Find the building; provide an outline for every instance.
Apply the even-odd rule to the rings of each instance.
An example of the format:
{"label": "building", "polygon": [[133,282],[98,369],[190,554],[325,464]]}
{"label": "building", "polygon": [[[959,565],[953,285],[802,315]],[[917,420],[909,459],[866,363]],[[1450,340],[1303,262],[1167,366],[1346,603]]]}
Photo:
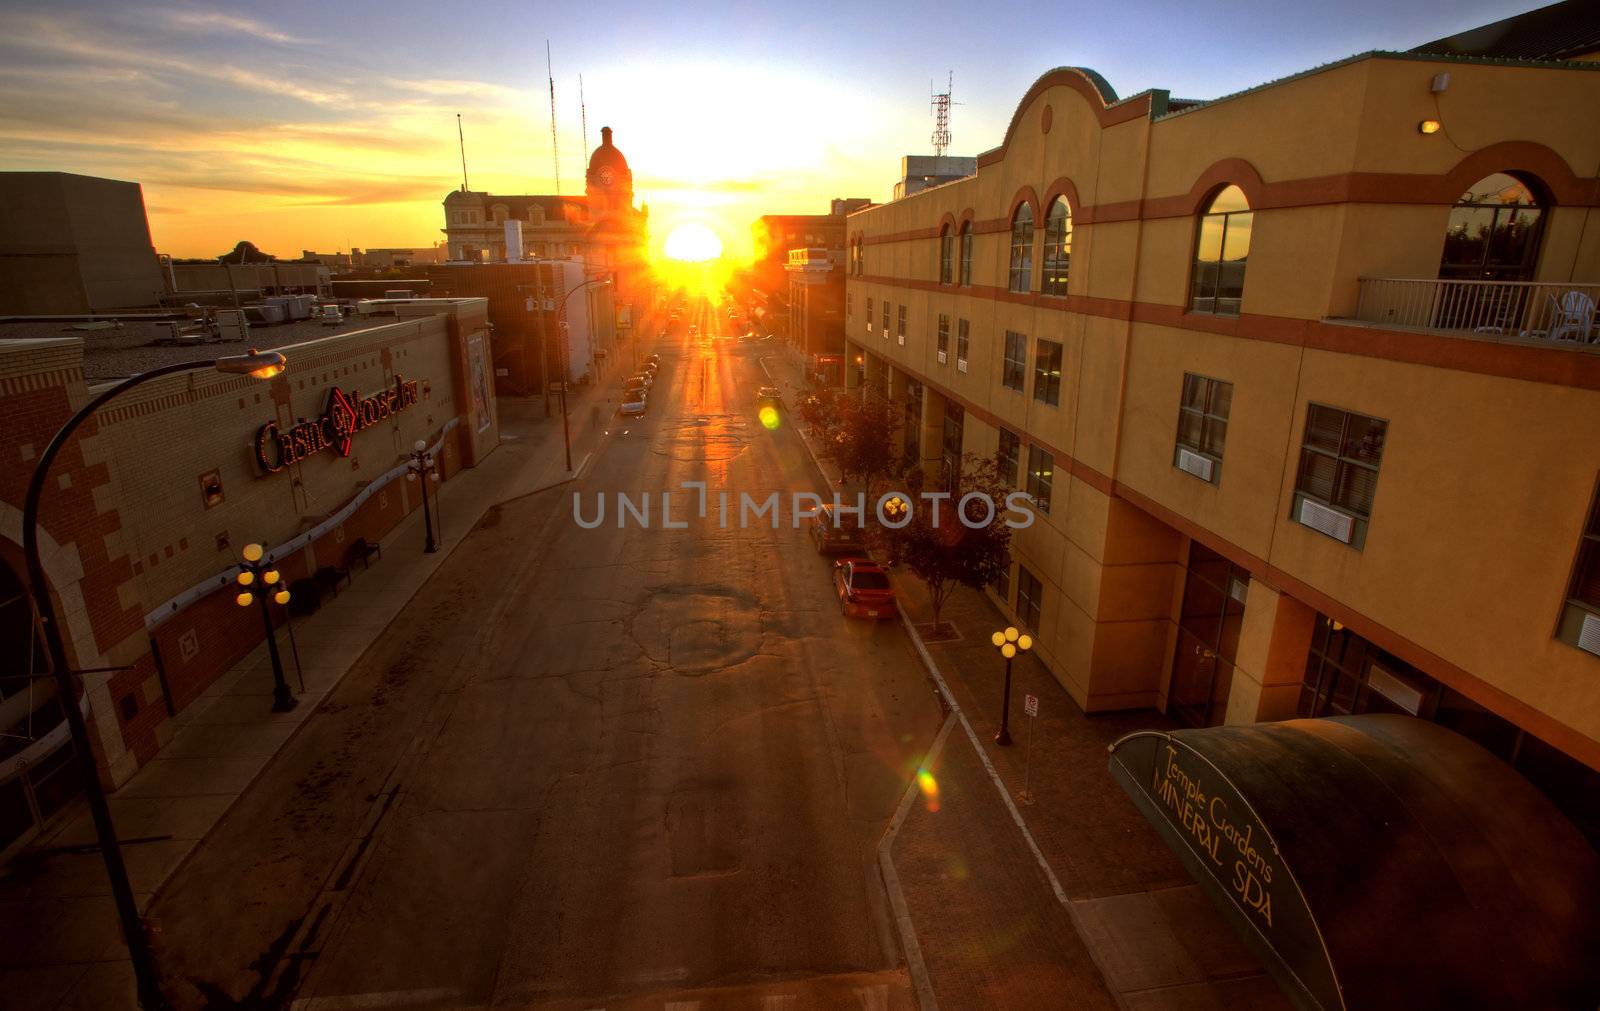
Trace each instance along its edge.
{"label": "building", "polygon": [[[850,215],[846,313],[851,383],[918,407],[912,433],[926,468],[953,462],[951,448],[997,458],[1007,478],[1035,498],[1037,522],[1013,535],[1013,563],[992,594],[1034,636],[1041,659],[1087,712],[1154,706],[1213,740],[1244,741],[1239,728],[1292,718],[1397,713],[1442,726],[1486,749],[1540,791],[1594,844],[1600,841],[1600,432],[1600,119],[1600,66],[1370,52],[1211,102],[1177,101],[1157,89],[1122,99],[1093,71],[1064,67],[1044,74],[1021,99],[999,146],[978,156],[976,175]],[[1346,892],[1388,843],[1371,837],[1372,853],[1345,850]]]}
{"label": "building", "polygon": [[897,200],[929,188],[975,175],[977,170],[977,161],[976,157],[937,155],[933,156],[907,155],[901,160],[901,179],[894,184],[893,199]]}
{"label": "building", "polygon": [[809,375],[820,376],[827,385],[843,385],[844,337],[845,266],[842,249],[801,248],[789,251],[788,270],[789,339],[806,358]]}
{"label": "building", "polygon": [[[395,301],[374,307],[394,317],[347,324],[328,337],[318,324],[301,324],[313,338],[281,346],[289,367],[273,379],[195,371],[156,379],[113,400],[77,433],[55,463],[40,509],[42,555],[73,666],[82,670],[92,738],[104,781],[120,786],[172,738],[174,718],[263,639],[260,615],[235,605],[233,579],[240,550],[251,541],[267,545],[298,605],[314,601],[318,570],[347,567],[358,541],[376,542],[421,502],[404,477],[412,444],[421,439],[434,446],[445,479],[479,462],[499,444],[490,337],[484,299]],[[0,656],[41,672],[45,663],[27,593],[20,523],[27,483],[43,448],[71,414],[109,384],[86,381],[85,374],[127,375],[126,361],[98,364],[104,354],[138,359],[137,372],[194,357],[192,348],[154,348],[143,340],[114,351],[100,345],[104,332],[20,330],[42,324],[0,324]],[[21,846],[71,797],[77,779],[59,707],[47,680],[30,690],[9,678],[0,686],[0,858]],[[334,399],[355,404],[363,419],[347,441],[308,447],[296,430],[332,416]]]}
{"label": "building", "polygon": [[789,256],[792,249],[844,250],[845,221],[848,214],[872,204],[865,198],[834,198],[830,204],[830,213],[825,215],[764,215],[752,225],[754,257],[749,271],[753,297],[762,305],[762,315],[767,325],[786,334],[791,334],[789,295],[790,291]]}
{"label": "building", "polygon": [[59,172],[0,172],[0,313],[62,315],[158,305],[164,287],[148,228],[140,184]]}
{"label": "building", "polygon": [[177,261],[163,255],[160,259],[164,284],[163,299],[171,304],[206,299],[223,305],[235,298],[252,299],[268,296],[305,293],[325,296],[331,293],[332,267],[320,263],[281,261],[258,263],[233,264],[211,261]]}
{"label": "building", "polygon": [[[518,262],[452,263],[426,267],[432,293],[444,297],[483,297],[495,332],[493,367],[502,392],[528,396],[545,391],[545,381],[559,379],[564,361],[569,383],[598,382],[618,356],[619,334],[631,335],[631,329],[618,330],[613,285],[604,283],[605,277],[592,274],[581,257]],[[624,349],[631,363],[632,346]]]}

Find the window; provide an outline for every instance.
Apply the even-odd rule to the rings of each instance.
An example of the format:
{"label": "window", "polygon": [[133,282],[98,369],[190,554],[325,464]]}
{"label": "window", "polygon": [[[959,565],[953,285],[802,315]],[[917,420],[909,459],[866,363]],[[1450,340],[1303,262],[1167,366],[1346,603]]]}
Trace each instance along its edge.
{"label": "window", "polygon": [[1043,294],[1063,297],[1067,294],[1072,238],[1072,224],[1070,207],[1064,197],[1058,197],[1052,204],[1047,216],[1043,268]]}
{"label": "window", "polygon": [[853,291],[848,291],[846,298],[846,312],[847,318],[853,318],[854,295]]}
{"label": "window", "polygon": [[939,314],[937,328],[937,362],[942,365],[947,364],[948,358],[950,331],[950,318],[945,314]]}
{"label": "window", "polygon": [[996,460],[998,476],[1007,487],[1016,487],[1018,482],[1020,459],[1020,441],[1017,434],[1002,427],[999,431],[999,439]]}
{"label": "window", "polygon": [[1034,383],[1034,400],[1057,407],[1060,401],[1061,371],[1063,350],[1061,342],[1038,339],[1035,360]]}
{"label": "window", "polygon": [[898,344],[904,347],[907,329],[907,306],[903,304],[897,306],[897,327],[896,332]]}
{"label": "window", "polygon": [[970,286],[972,281],[973,237],[971,222],[967,222],[962,225],[960,233],[960,257],[959,282],[961,286]]}
{"label": "window", "polygon": [[951,284],[953,271],[953,241],[948,226],[941,228],[939,238],[939,282],[942,286]]}
{"label": "window", "polygon": [[1542,217],[1542,208],[1530,188],[1516,177],[1503,173],[1496,173],[1482,179],[1460,197],[1449,218],[1439,272],[1440,279],[1478,279],[1500,281],[1525,281],[1533,277]]}
{"label": "window", "polygon": [[1600,655],[1600,493],[1592,499],[1586,523],[1579,541],[1578,550],[1557,634],[1558,639]]}
{"label": "window", "polygon": [[970,325],[968,319],[959,319],[957,329],[957,346],[956,353],[958,370],[965,372],[969,359],[970,337]]}
{"label": "window", "polygon": [[1031,445],[1029,449],[1027,482],[1024,490],[1035,499],[1035,507],[1040,514],[1048,515],[1053,481],[1053,457],[1036,445]]}
{"label": "window", "polygon": [[1388,422],[1314,403],[1309,406],[1291,516],[1295,521],[1357,548],[1361,548],[1370,516]]}
{"label": "window", "polygon": [[1253,217],[1242,191],[1237,185],[1228,185],[1215,196],[1199,220],[1191,292],[1190,311],[1222,315],[1237,315],[1240,309]]}
{"label": "window", "polygon": [[873,332],[873,314],[874,306],[873,299],[869,297],[865,301],[865,328],[868,333]]}
{"label": "window", "polygon": [[1231,405],[1232,383],[1185,372],[1181,394],[1174,466],[1201,479],[1215,483],[1219,482],[1228,418]]}
{"label": "window", "polygon": [[890,335],[890,317],[891,305],[886,299],[882,302],[881,311],[881,317],[882,335],[884,339],[888,339]]}
{"label": "window", "polygon": [[921,459],[921,443],[924,390],[922,384],[912,380],[908,380],[905,387],[905,397],[903,430],[904,434],[904,465],[908,468],[916,465]]}
{"label": "window", "polygon": [[1026,362],[1026,335],[1007,330],[1005,337],[1005,345],[1002,374],[1002,384],[1005,388],[1021,392],[1024,387],[1024,381]]}
{"label": "window", "polygon": [[1009,604],[1010,588],[1010,570],[1011,558],[1008,550],[1005,555],[1002,567],[991,585],[997,595],[1003,603]]}
{"label": "window", "polygon": [[1016,612],[1019,622],[1037,635],[1039,630],[1042,611],[1043,585],[1026,566],[1019,565]]}
{"label": "window", "polygon": [[1031,289],[1033,232],[1034,219],[1031,205],[1024,202],[1016,211],[1012,220],[1009,273],[1009,290],[1013,292],[1027,292]]}

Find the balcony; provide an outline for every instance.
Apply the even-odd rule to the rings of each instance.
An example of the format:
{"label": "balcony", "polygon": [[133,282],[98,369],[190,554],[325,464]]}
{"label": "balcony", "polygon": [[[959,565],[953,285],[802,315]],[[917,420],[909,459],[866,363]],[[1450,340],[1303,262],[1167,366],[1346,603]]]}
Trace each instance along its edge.
{"label": "balcony", "polygon": [[1600,316],[1596,316],[1600,295],[1600,283],[1565,283],[1360,277],[1358,304],[1353,321],[1386,328],[1600,353]]}

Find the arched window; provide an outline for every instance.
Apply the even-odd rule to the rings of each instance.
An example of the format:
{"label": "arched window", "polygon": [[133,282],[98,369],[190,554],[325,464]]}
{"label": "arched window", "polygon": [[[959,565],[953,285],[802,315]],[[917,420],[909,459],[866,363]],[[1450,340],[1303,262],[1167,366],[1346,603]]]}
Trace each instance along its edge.
{"label": "arched window", "polygon": [[505,205],[497,204],[492,209],[493,220],[495,224],[502,225],[507,221],[509,210]]}
{"label": "arched window", "polygon": [[1439,272],[1440,279],[1528,281],[1534,273],[1543,213],[1540,202],[1527,184],[1509,173],[1494,173],[1477,182],[1459,198],[1449,217]]}
{"label": "arched window", "polygon": [[959,282],[961,286],[970,286],[972,281],[973,238],[971,222],[966,222],[961,225],[960,236],[960,259]]}
{"label": "arched window", "polygon": [[1228,185],[1216,194],[1200,217],[1191,286],[1190,311],[1223,315],[1237,315],[1240,309],[1252,228],[1253,215],[1242,190],[1237,185]]}
{"label": "arched window", "polygon": [[1026,292],[1031,289],[1032,273],[1032,252],[1034,228],[1034,218],[1031,206],[1024,201],[1017,209],[1012,220],[1009,269],[1009,290],[1015,292]]}
{"label": "arched window", "polygon": [[1047,295],[1063,296],[1067,294],[1072,240],[1072,228],[1071,211],[1065,197],[1058,197],[1052,204],[1047,215],[1045,245],[1043,259],[1043,293]]}
{"label": "arched window", "polygon": [[953,267],[953,239],[948,226],[942,226],[939,235],[939,284],[947,285],[952,283]]}

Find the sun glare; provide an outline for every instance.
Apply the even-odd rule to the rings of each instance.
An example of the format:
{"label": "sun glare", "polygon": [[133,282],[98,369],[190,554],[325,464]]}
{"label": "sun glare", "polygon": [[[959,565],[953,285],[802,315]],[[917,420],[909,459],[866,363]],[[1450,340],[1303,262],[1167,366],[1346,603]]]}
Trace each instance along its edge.
{"label": "sun glare", "polygon": [[664,249],[667,257],[674,260],[689,262],[702,262],[715,259],[722,254],[722,243],[715,233],[704,224],[689,223],[677,227],[667,238]]}

